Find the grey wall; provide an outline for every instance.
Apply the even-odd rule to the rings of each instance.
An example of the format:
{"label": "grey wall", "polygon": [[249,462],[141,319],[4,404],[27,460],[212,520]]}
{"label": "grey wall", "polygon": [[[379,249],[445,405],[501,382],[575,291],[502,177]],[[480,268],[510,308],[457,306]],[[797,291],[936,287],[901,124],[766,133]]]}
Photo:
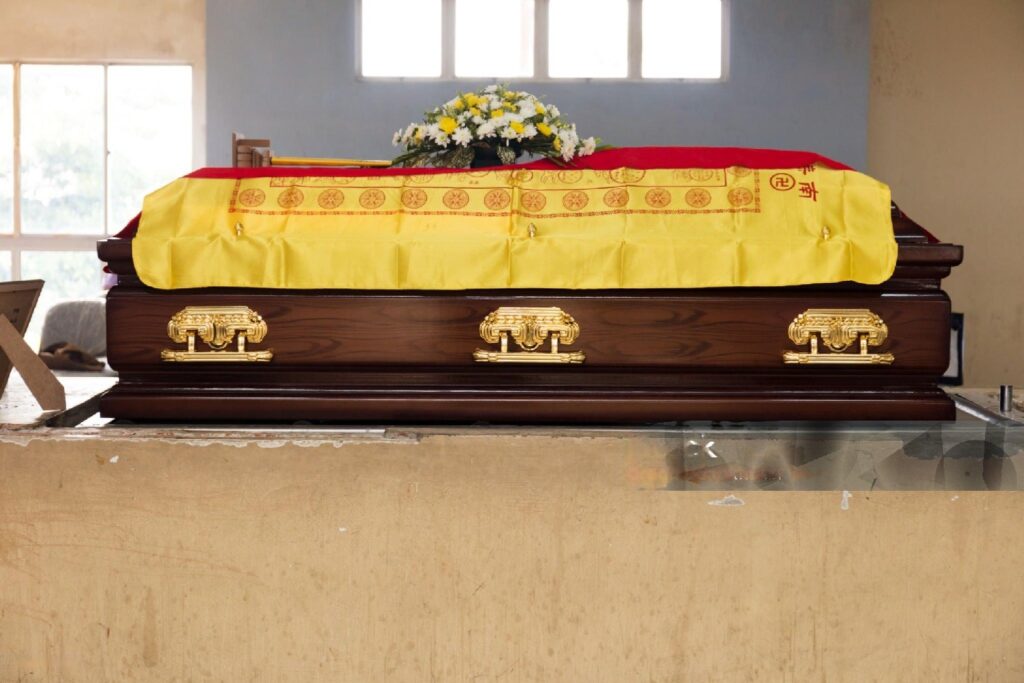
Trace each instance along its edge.
{"label": "grey wall", "polygon": [[[582,135],[596,135],[615,145],[720,145],[790,148],[816,151],[859,168],[865,165],[870,45],[869,0],[731,0],[730,75],[723,83],[513,83],[555,104],[577,124]],[[269,137],[277,154],[390,158],[398,152],[391,145],[391,134],[458,91],[486,85],[483,81],[387,83],[357,80],[355,70],[355,13],[353,0],[207,0],[208,164],[223,165],[230,163],[230,134],[234,129],[255,137]]]}

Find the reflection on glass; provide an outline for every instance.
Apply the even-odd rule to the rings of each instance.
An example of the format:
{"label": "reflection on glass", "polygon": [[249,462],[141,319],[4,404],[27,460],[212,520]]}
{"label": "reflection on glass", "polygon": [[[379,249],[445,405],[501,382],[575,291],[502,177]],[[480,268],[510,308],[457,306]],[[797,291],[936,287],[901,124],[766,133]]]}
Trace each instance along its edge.
{"label": "reflection on glass", "polygon": [[13,73],[13,67],[9,65],[0,65],[0,232],[9,233],[13,231]]}
{"label": "reflection on glass", "polygon": [[508,0],[496,7],[494,3],[478,0],[457,0],[455,8],[455,75],[462,77],[530,77],[533,72],[533,54],[534,0]]}
{"label": "reflection on glass", "polygon": [[549,11],[549,73],[551,77],[602,78],[626,77],[628,73],[628,0],[550,0]]}
{"label": "reflection on glass", "polygon": [[361,32],[362,72],[364,76],[383,77],[436,77],[441,75],[441,0],[364,0],[361,4]]}
{"label": "reflection on glass", "polygon": [[103,228],[103,67],[94,65],[23,65],[21,69],[21,207],[23,233],[69,233],[102,234]]}
{"label": "reflection on glass", "polygon": [[642,55],[642,77],[647,78],[722,78],[722,9],[721,0],[644,0],[642,15],[643,46]]}
{"label": "reflection on glass", "polygon": [[56,303],[63,300],[96,298],[102,295],[102,265],[92,251],[56,252],[22,251],[21,256],[22,280],[42,279],[45,283],[28,331],[25,336],[30,345],[36,348],[41,337],[42,324],[47,311]]}
{"label": "reflection on glass", "polygon": [[108,123],[110,191],[110,202],[108,231],[117,232],[141,209],[144,195],[189,172],[192,165],[192,75],[190,66],[110,66],[108,72]]}

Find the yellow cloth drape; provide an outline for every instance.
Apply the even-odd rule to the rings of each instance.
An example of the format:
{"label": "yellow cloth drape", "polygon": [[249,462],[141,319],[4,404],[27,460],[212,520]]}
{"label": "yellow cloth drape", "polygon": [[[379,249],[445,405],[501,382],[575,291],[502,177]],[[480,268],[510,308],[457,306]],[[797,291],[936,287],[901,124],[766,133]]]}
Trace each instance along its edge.
{"label": "yellow cloth drape", "polygon": [[330,177],[181,178],[147,196],[132,250],[136,269],[144,284],[161,289],[228,287],[298,289],[437,290],[520,288],[598,289],[780,286],[847,281],[874,284],[887,280],[895,266],[897,249],[892,230],[889,187],[860,173],[816,166],[802,169],[725,169],[509,170],[393,176]]}

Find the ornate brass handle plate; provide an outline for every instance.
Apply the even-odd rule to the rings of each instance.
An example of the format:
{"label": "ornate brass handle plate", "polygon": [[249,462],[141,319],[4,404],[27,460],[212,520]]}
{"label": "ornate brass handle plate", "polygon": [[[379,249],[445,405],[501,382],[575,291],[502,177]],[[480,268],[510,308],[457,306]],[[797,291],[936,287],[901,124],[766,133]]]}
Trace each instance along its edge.
{"label": "ornate brass handle plate", "polygon": [[[810,352],[787,351],[783,355],[784,364],[821,364],[842,365],[861,364],[888,365],[895,361],[892,353],[869,353],[868,349],[882,344],[888,336],[888,329],[881,317],[867,309],[809,309],[795,318],[788,328],[788,336],[797,346],[810,345]],[[859,353],[843,353],[851,346],[857,344]],[[819,341],[826,347],[827,351],[819,352]]]}
{"label": "ornate brass handle plate", "polygon": [[[556,307],[501,307],[487,315],[480,325],[480,335],[484,342],[501,344],[498,351],[477,349],[472,356],[478,362],[501,363],[536,363],[577,364],[585,362],[584,352],[560,352],[560,345],[571,345],[579,336],[580,328],[577,322],[568,314]],[[508,351],[510,337],[523,351]],[[537,350],[550,339],[550,352]]]}
{"label": "ornate brass handle plate", "polygon": [[[169,321],[167,326],[168,336],[176,343],[187,343],[187,350],[161,350],[161,359],[170,362],[267,362],[273,358],[273,350],[246,350],[246,342],[260,343],[265,337],[268,330],[267,324],[258,313],[244,306],[189,306],[175,314]],[[207,351],[196,351],[196,336],[213,350]],[[237,344],[232,351],[227,348],[233,341]]]}

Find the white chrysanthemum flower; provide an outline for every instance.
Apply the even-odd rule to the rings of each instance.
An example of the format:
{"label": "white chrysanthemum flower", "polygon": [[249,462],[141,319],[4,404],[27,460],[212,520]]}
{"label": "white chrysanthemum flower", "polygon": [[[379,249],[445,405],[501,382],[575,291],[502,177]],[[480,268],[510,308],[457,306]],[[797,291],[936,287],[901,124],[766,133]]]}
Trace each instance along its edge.
{"label": "white chrysanthemum flower", "polygon": [[432,124],[427,128],[426,133],[427,137],[431,138],[438,144],[443,146],[447,144],[448,136],[440,128],[438,124]]}
{"label": "white chrysanthemum flower", "polygon": [[498,90],[498,86],[493,84],[484,88],[484,92],[490,93],[494,93]]}
{"label": "white chrysanthemum flower", "polygon": [[393,134],[392,142],[393,146],[397,146],[401,144],[402,140],[402,131],[400,130]]}
{"label": "white chrysanthemum flower", "polygon": [[507,126],[500,131],[500,136],[505,139],[518,139],[518,133],[510,127]]}
{"label": "white chrysanthemum flower", "polygon": [[471,132],[467,128],[459,127],[453,132],[452,138],[455,143],[462,146],[466,146],[471,142],[473,137]]}
{"label": "white chrysanthemum flower", "polygon": [[552,117],[557,117],[560,115],[560,111],[558,109],[555,105],[551,105],[547,108],[549,113]]}
{"label": "white chrysanthemum flower", "polygon": [[496,125],[495,120],[491,120],[485,122],[478,127],[477,132],[477,136],[481,138],[490,137],[495,134]]}
{"label": "white chrysanthemum flower", "polygon": [[460,123],[465,123],[469,119],[471,115],[468,111],[464,111],[457,116],[457,121]]}
{"label": "white chrysanthemum flower", "polygon": [[525,118],[522,114],[514,112],[507,112],[502,116],[508,121],[513,121],[521,123]]}
{"label": "white chrysanthemum flower", "polygon": [[537,135],[537,131],[536,127],[532,124],[527,124],[524,128],[524,130],[522,134],[522,138],[527,139],[532,138]]}
{"label": "white chrysanthemum flower", "polygon": [[481,116],[477,115],[472,117],[472,122],[479,126],[485,123],[485,119]]}
{"label": "white chrysanthemum flower", "polygon": [[582,146],[578,153],[582,156],[593,154],[596,148],[596,141],[594,137],[588,137],[582,141]]}

